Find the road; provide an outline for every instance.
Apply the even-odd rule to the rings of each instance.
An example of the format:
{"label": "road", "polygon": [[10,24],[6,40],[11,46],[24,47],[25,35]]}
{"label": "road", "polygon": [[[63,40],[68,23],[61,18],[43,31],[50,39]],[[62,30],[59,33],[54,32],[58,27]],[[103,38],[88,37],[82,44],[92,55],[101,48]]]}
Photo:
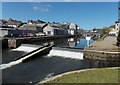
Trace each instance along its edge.
{"label": "road", "polygon": [[116,45],[117,40],[115,36],[107,36],[104,40],[100,40],[96,41],[91,45],[84,50],[92,50],[95,51],[93,50],[99,51],[103,51],[114,52],[118,52],[119,51],[117,46]]}

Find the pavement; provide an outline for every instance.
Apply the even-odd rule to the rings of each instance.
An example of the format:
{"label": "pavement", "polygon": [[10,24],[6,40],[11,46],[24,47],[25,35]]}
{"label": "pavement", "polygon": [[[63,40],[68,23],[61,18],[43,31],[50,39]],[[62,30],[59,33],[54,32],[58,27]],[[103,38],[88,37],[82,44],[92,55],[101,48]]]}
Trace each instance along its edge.
{"label": "pavement", "polygon": [[96,41],[92,44],[86,48],[85,47],[85,51],[100,51],[113,52],[120,52],[119,48],[118,47],[117,45],[116,47],[117,38],[114,36],[107,36],[107,37],[103,39],[105,40],[99,40],[101,41],[98,40]]}

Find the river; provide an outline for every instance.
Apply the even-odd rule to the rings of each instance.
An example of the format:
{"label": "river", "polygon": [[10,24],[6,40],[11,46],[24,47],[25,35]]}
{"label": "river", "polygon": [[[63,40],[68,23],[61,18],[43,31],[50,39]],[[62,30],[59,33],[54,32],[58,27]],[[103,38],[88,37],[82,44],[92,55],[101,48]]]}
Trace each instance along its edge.
{"label": "river", "polygon": [[[93,68],[104,67],[108,67],[108,64],[102,61],[95,61],[83,59],[83,55],[82,48],[83,50],[86,46],[86,41],[85,39],[75,38],[71,38],[67,39],[68,38],[64,39],[58,39],[51,41],[43,42],[39,42],[27,44],[23,44],[19,47],[15,49],[4,49],[2,52],[2,64],[8,63],[13,61],[15,58],[23,55],[27,53],[40,47],[45,44],[49,43],[51,44],[55,44],[54,48],[49,52],[49,54],[42,56],[40,55],[35,58],[34,58],[31,60],[11,66],[8,68],[2,70],[2,82],[5,83],[14,83],[16,84],[21,83],[26,85],[30,83],[36,83],[40,81],[42,81],[59,74],[71,71],[83,69]],[[74,50],[70,51],[72,50],[69,48],[80,49],[81,51],[82,52],[78,52]],[[90,40],[90,44],[92,44],[94,41],[95,40]]]}

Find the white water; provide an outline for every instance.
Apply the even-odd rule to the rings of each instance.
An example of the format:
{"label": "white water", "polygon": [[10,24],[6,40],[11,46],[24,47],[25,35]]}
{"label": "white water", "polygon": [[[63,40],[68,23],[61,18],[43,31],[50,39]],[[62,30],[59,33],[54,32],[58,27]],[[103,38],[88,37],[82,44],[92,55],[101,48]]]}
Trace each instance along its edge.
{"label": "white water", "polygon": [[15,49],[10,50],[13,51],[20,51],[27,52],[27,53],[32,51],[40,47],[41,46],[27,44],[22,44],[22,45]]}
{"label": "white water", "polygon": [[1,64],[0,66],[0,70],[8,68],[14,65],[16,65],[22,62],[21,58],[20,60],[10,62],[10,63],[5,64]]}
{"label": "white water", "polygon": [[47,76],[43,79],[48,80],[46,79],[50,78],[54,76],[54,73],[49,73],[51,74],[45,75]]}
{"label": "white water", "polygon": [[[5,64],[1,64],[0,66],[0,70],[2,70],[10,67],[14,65],[16,65],[20,63],[22,63],[22,61],[28,58],[41,51],[47,48],[47,47],[44,48],[39,50],[33,53],[22,58],[18,60],[10,62],[10,63]],[[24,47],[20,47],[20,49],[23,48],[24,50]],[[32,49],[32,51],[36,49],[38,49],[36,48],[34,49]],[[25,46],[25,48],[26,48],[26,47]],[[18,49],[19,51],[19,48]],[[30,48],[29,47],[29,49],[30,49]]]}
{"label": "white water", "polygon": [[64,57],[65,58],[76,59],[83,60],[83,52],[81,52],[73,51],[75,52],[67,50],[62,50],[52,49],[48,55],[48,57],[57,56]]}

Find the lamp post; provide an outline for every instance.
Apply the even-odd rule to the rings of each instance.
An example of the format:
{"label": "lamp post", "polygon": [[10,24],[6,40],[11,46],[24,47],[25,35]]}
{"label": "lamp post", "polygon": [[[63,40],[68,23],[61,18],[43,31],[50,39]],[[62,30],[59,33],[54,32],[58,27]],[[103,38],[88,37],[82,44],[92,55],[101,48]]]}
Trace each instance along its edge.
{"label": "lamp post", "polygon": [[92,37],[88,37],[88,35],[86,38],[87,42],[87,46],[89,46],[89,42],[91,38]]}

